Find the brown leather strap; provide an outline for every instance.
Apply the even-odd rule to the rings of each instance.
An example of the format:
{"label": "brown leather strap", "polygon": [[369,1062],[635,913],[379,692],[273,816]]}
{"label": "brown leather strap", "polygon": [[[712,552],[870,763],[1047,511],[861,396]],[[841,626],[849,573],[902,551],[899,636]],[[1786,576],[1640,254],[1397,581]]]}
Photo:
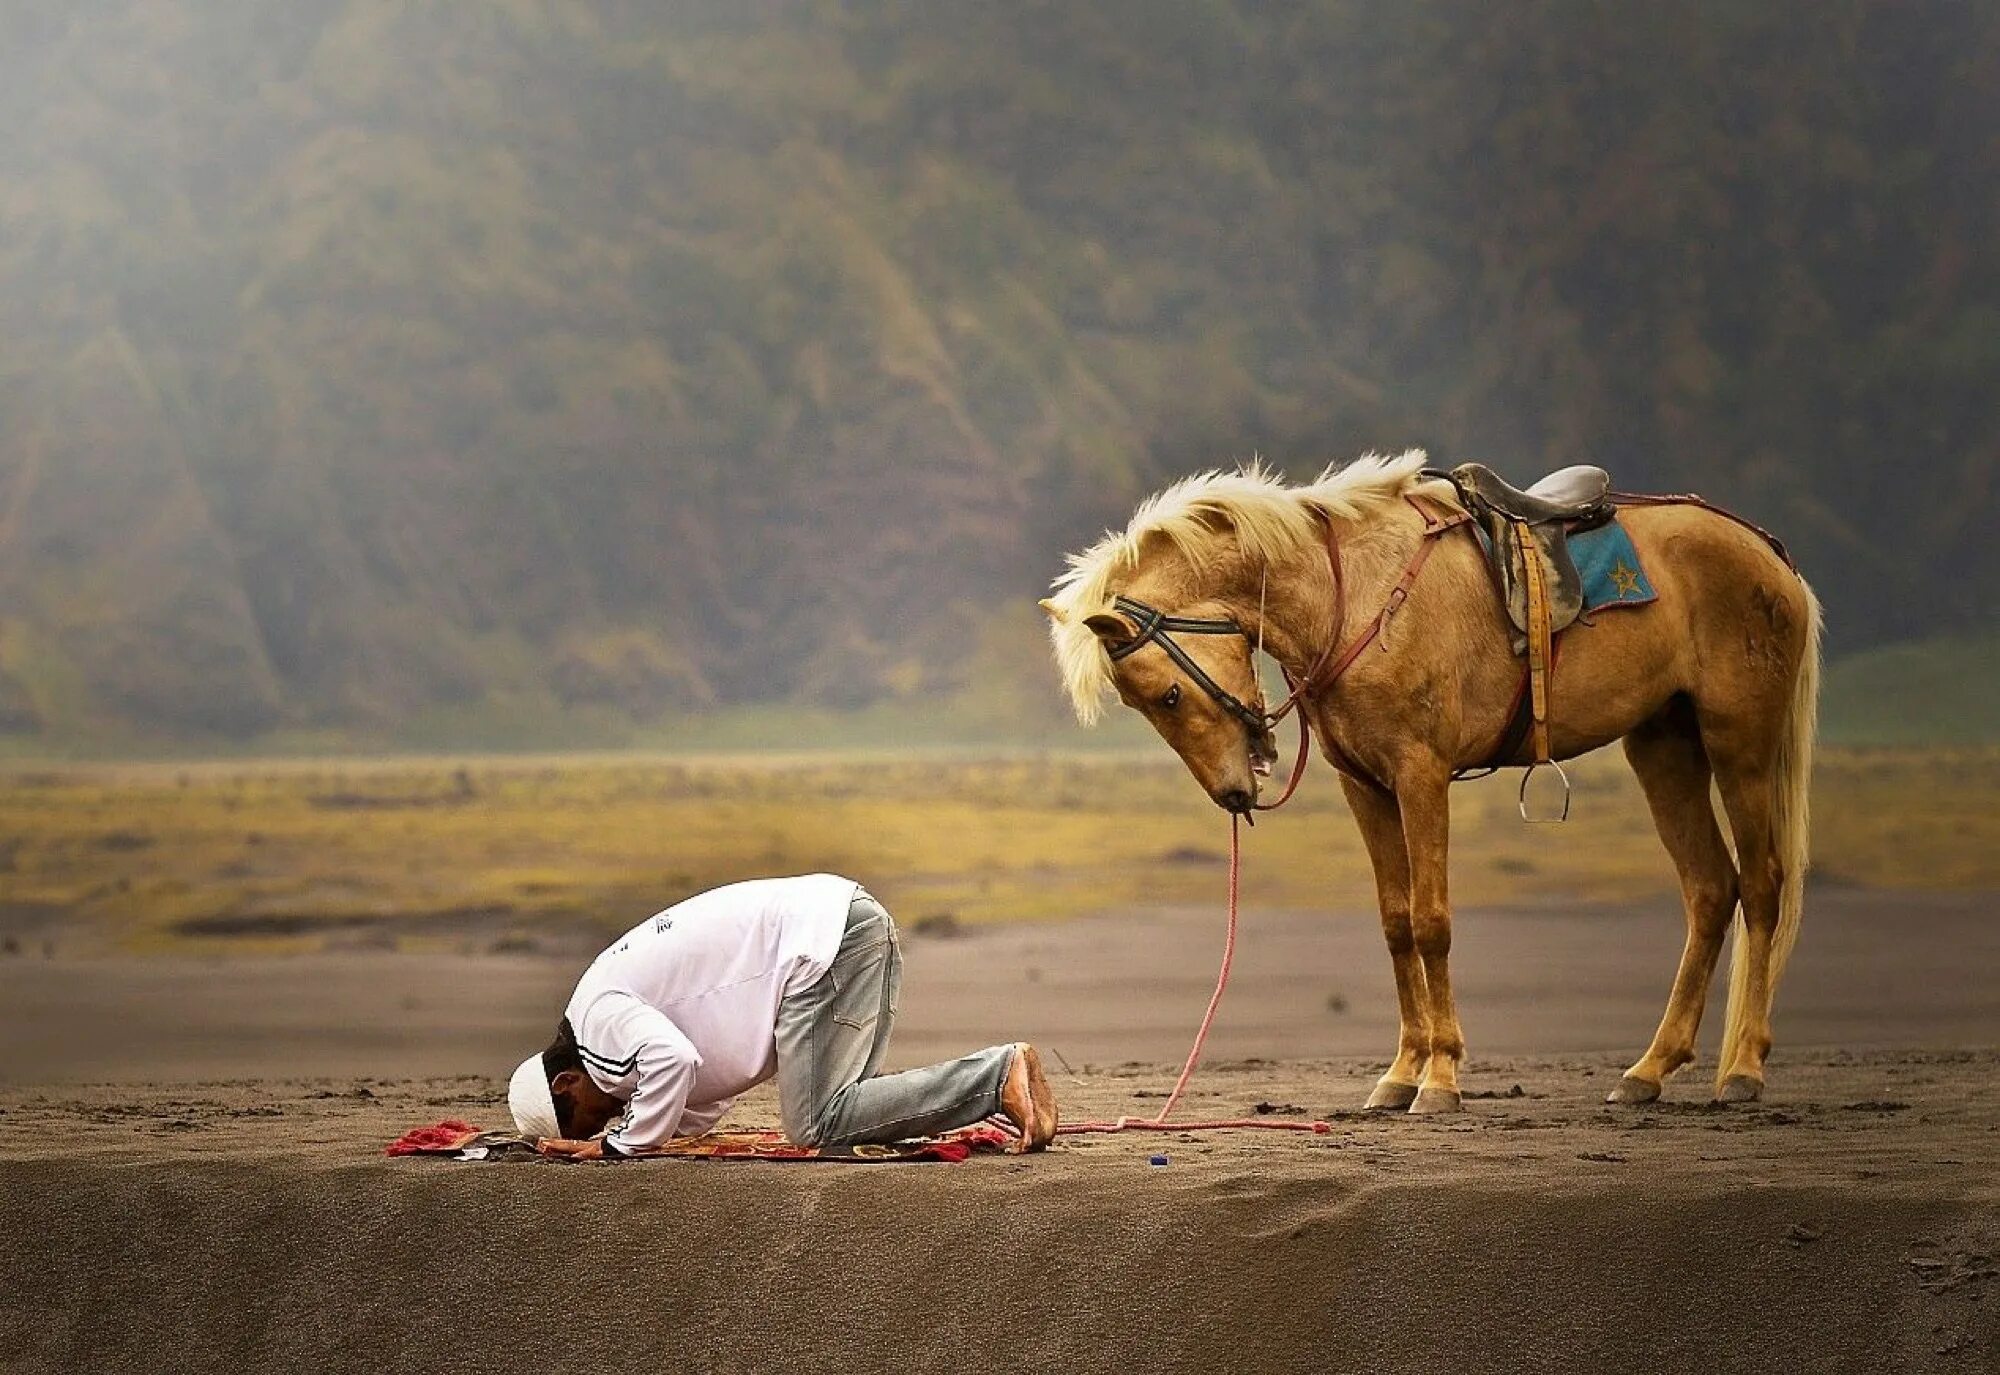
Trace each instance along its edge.
{"label": "brown leather strap", "polygon": [[1532,710],[1532,737],[1535,762],[1546,762],[1550,760],[1548,719],[1548,682],[1553,636],[1545,570],[1539,548],[1526,521],[1513,520],[1522,559],[1528,616],[1527,646]]}
{"label": "brown leather strap", "polygon": [[[1286,675],[1292,690],[1276,711],[1267,716],[1267,725],[1273,727],[1298,706],[1317,680],[1335,647],[1336,639],[1329,638],[1319,657],[1309,669],[1296,680]],[[1334,611],[1332,621],[1336,638],[1344,623],[1345,601],[1345,581],[1341,551],[1330,520],[1325,523],[1324,539],[1333,587]],[[1287,788],[1285,798],[1289,797],[1293,789]]]}
{"label": "brown leather strap", "polygon": [[1294,761],[1285,787],[1276,801],[1267,804],[1252,803],[1252,811],[1273,811],[1284,805],[1290,799],[1302,780],[1309,759],[1310,734],[1305,715],[1302,711],[1298,718],[1298,745]]}
{"label": "brown leather strap", "polygon": [[1609,494],[1614,506],[1692,505],[1724,517],[1760,536],[1789,567],[1796,571],[1796,565],[1787,547],[1780,538],[1744,517],[1692,493],[1663,494],[1632,493],[1615,491]]}
{"label": "brown leather strap", "polygon": [[1314,674],[1303,680],[1302,688],[1311,689],[1330,685],[1341,676],[1382,633],[1407,599],[1421,571],[1444,533],[1470,521],[1470,516],[1460,511],[1440,516],[1433,512],[1427,503],[1412,495],[1406,498],[1424,519],[1425,529],[1417,547],[1387,599],[1383,608],[1360,634],[1333,661],[1322,682]]}

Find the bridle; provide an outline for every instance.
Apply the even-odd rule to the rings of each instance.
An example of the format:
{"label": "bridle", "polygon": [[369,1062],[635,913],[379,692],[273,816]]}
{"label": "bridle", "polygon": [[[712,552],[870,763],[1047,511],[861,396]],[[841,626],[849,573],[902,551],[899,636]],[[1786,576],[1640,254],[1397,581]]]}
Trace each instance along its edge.
{"label": "bridle", "polygon": [[[1148,644],[1156,644],[1227,714],[1240,722],[1254,735],[1270,733],[1316,689],[1329,686],[1382,635],[1405,600],[1440,536],[1471,519],[1463,512],[1434,513],[1429,504],[1412,494],[1405,496],[1425,523],[1417,548],[1383,606],[1367,627],[1335,657],[1335,650],[1345,623],[1345,583],[1339,546],[1330,521],[1325,530],[1325,547],[1334,588],[1332,632],[1311,668],[1296,678],[1280,665],[1291,692],[1274,712],[1249,706],[1214,680],[1172,637],[1176,634],[1234,634],[1261,646],[1242,625],[1232,618],[1198,618],[1173,615],[1122,593],[1114,598],[1113,608],[1136,622],[1135,636],[1106,650],[1112,662],[1121,661]],[[1287,784],[1275,803],[1251,803],[1251,811],[1275,810],[1289,800],[1302,779],[1310,748],[1310,732],[1305,713],[1299,710],[1299,745]],[[1346,752],[1330,741],[1337,769],[1381,788]]]}
{"label": "bridle", "polygon": [[1173,616],[1136,599],[1121,595],[1114,598],[1113,608],[1133,619],[1138,629],[1135,637],[1107,650],[1113,663],[1124,659],[1150,643],[1156,643],[1220,708],[1254,733],[1267,731],[1283,717],[1253,708],[1216,682],[1172,637],[1172,633],[1205,635],[1224,634],[1250,638],[1249,634],[1235,619]]}
{"label": "bridle", "polygon": [[[1136,599],[1122,595],[1114,597],[1113,607],[1134,620],[1138,628],[1136,636],[1106,650],[1112,662],[1118,662],[1148,644],[1156,644],[1227,714],[1241,722],[1254,738],[1271,734],[1285,717],[1297,708],[1330,652],[1324,652],[1312,671],[1296,681],[1284,670],[1291,692],[1275,712],[1249,706],[1217,682],[1173,639],[1173,634],[1232,634],[1251,640],[1250,632],[1234,619],[1173,616]],[[1274,810],[1288,801],[1302,778],[1310,747],[1310,735],[1304,712],[1299,713],[1299,744],[1284,792],[1274,803],[1250,803],[1250,812]],[[1340,588],[1337,555],[1334,562],[1336,589]]]}
{"label": "bridle", "polygon": [[[1158,645],[1225,713],[1242,723],[1254,738],[1271,735],[1286,716],[1298,709],[1331,659],[1344,623],[1345,587],[1340,550],[1329,521],[1324,538],[1334,593],[1332,634],[1311,668],[1297,678],[1281,665],[1290,692],[1274,712],[1250,706],[1216,682],[1173,638],[1174,634],[1233,634],[1262,649],[1262,626],[1255,638],[1234,618],[1202,618],[1175,616],[1123,594],[1114,597],[1113,607],[1135,621],[1137,632],[1131,639],[1106,649],[1113,663],[1124,659],[1149,643]],[[1302,779],[1310,750],[1310,732],[1304,711],[1298,711],[1299,736],[1297,749],[1285,788],[1275,803],[1251,803],[1250,812],[1275,810],[1289,800]],[[1336,677],[1358,653],[1358,647],[1334,667]]]}

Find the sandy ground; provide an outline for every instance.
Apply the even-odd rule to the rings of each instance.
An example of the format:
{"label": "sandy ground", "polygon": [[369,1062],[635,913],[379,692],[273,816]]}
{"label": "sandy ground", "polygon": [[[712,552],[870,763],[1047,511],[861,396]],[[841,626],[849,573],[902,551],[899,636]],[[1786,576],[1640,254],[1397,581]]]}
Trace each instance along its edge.
{"label": "sandy ground", "polygon": [[[1782,1003],[1768,1100],[1728,1111],[1706,1105],[1706,1066],[1692,1067],[1653,1108],[1611,1110],[1597,1101],[1652,1029],[1680,941],[1670,905],[1462,913],[1455,962],[1473,1058],[1467,1112],[1451,1118],[1368,1117],[1356,1111],[1394,1036],[1385,958],[1365,914],[1249,913],[1231,995],[1188,1112],[1329,1121],[1327,1134],[1204,1132],[1065,1139],[1049,1155],[942,1167],[697,1163],[500,1166],[380,1158],[381,1144],[408,1126],[449,1116],[497,1125],[501,1074],[545,1031],[577,967],[545,958],[360,955],[207,963],[17,959],[0,964],[0,1370],[692,1369],[947,1369],[973,1361],[1041,1370],[1993,1370],[2000,1362],[2000,930],[1991,896],[1922,897],[1839,890],[1816,894]],[[896,1060],[907,1063],[1025,1034],[1063,1054],[1055,1084],[1071,1117],[1154,1112],[1203,1002],[1221,935],[1213,911],[1192,909],[911,941]],[[776,1116],[761,1092],[738,1110],[745,1125]]]}

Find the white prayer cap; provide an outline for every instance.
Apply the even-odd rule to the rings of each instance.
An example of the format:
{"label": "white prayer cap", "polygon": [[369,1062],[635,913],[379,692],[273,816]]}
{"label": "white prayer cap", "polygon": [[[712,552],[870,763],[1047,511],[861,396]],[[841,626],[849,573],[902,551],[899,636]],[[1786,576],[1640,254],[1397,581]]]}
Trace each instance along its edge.
{"label": "white prayer cap", "polygon": [[562,1134],[542,1057],[539,1051],[522,1062],[513,1074],[509,1088],[509,1106],[518,1131],[526,1137],[559,1138]]}

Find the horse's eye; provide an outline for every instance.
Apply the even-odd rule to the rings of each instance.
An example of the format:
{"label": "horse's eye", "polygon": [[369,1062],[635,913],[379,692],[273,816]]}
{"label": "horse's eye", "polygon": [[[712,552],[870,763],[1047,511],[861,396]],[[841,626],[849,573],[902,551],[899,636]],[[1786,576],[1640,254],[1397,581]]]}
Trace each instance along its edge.
{"label": "horse's eye", "polygon": [[1178,683],[1170,686],[1160,699],[1160,703],[1164,708],[1171,709],[1177,706],[1181,696],[1181,690]]}

